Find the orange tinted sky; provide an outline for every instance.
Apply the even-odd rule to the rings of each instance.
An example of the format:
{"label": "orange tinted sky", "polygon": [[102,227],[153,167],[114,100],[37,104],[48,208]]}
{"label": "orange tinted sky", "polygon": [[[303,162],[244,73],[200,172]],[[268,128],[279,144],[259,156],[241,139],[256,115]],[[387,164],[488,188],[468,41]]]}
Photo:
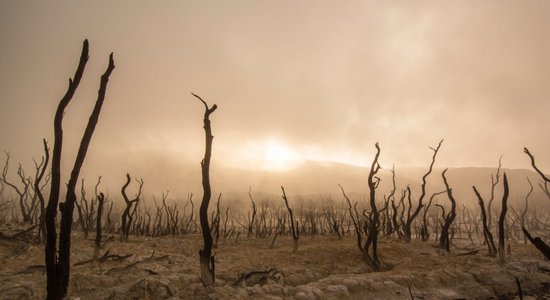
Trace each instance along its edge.
{"label": "orange tinted sky", "polygon": [[[436,145],[440,138],[445,139],[438,162],[439,166],[495,166],[501,153],[505,167],[529,168],[529,163],[521,148],[526,145],[536,154],[542,168],[550,171],[550,1],[413,1],[318,1],[221,1],[214,4],[198,1],[0,1],[0,149],[11,151],[13,161],[30,162],[31,157],[41,155],[41,138],[46,137],[52,144],[52,122],[55,109],[76,66],[83,38],[90,40],[90,59],[81,85],[67,112],[65,120],[66,142],[64,162],[70,164],[97,93],[99,77],[106,67],[109,52],[114,51],[116,68],[109,83],[106,101],[84,168],[89,176],[112,173],[121,178],[137,165],[198,165],[203,152],[202,107],[189,93],[193,91],[220,108],[212,115],[214,135],[214,164],[273,169],[285,168],[302,159],[331,160],[366,166],[372,158],[374,141],[381,142],[383,163],[401,166],[426,166],[431,155],[427,147]],[[146,178],[161,171],[157,170],[138,175]]]}

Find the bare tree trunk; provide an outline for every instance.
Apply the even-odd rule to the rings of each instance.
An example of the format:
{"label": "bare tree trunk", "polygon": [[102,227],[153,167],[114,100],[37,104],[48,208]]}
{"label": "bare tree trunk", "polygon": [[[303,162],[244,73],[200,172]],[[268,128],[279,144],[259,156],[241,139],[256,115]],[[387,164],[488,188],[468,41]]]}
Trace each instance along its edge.
{"label": "bare tree trunk", "polygon": [[[52,162],[52,178],[50,196],[47,207],[46,216],[47,241],[45,251],[45,257],[47,277],[47,299],[62,299],[66,296],[70,273],[70,242],[73,210],[76,198],[75,189],[80,171],[83,163],[94,131],[97,124],[104,99],[110,74],[114,68],[113,53],[109,58],[109,64],[106,71],[102,76],[97,100],[82,138],[68,184],[65,202],[59,203],[60,186],[60,168],[63,132],[62,127],[62,121],[65,109],[71,100],[78,86],[88,59],[88,41],[84,40],[83,47],[79,64],[73,80],[69,80],[69,89],[58,105],[54,121],[54,144]],[[59,251],[57,251],[56,214],[58,203],[61,211],[61,221],[59,237]]]}
{"label": "bare tree trunk", "polygon": [[449,231],[450,227],[456,216],[456,201],[452,194],[452,189],[450,188],[445,175],[447,170],[447,169],[442,172],[442,176],[444,183],[446,187],[448,197],[451,202],[451,209],[448,214],[445,215],[445,212],[443,212],[444,223],[443,223],[441,232],[440,241],[440,248],[445,250],[446,252],[450,252],[450,246]]}
{"label": "bare tree trunk", "polygon": [[541,177],[542,178],[542,182],[540,184],[541,189],[542,189],[547,196],[550,201],[550,187],[549,189],[550,178],[541,171],[536,165],[534,156],[530,152],[527,148],[524,148],[524,152],[528,155],[531,161],[532,166],[535,170]]}
{"label": "bare tree trunk", "polygon": [[102,224],[101,224],[103,209],[105,197],[103,193],[98,194],[98,208],[97,212],[96,229],[95,245],[94,250],[94,258],[95,260],[98,256],[100,249],[101,245],[102,233]]}
{"label": "bare tree trunk", "polygon": [[509,188],[506,173],[504,173],[503,180],[504,189],[502,201],[502,206],[498,224],[499,228],[499,246],[498,250],[499,258],[499,262],[501,265],[504,264],[505,258],[505,231],[504,226],[507,210],[507,202],[509,194]]}
{"label": "bare tree trunk", "polygon": [[213,136],[211,129],[211,123],[209,117],[218,108],[215,103],[210,109],[206,102],[200,97],[198,95],[192,94],[204,104],[205,108],[204,119],[203,119],[205,134],[205,154],[201,163],[202,175],[203,196],[199,212],[200,223],[204,242],[204,248],[199,250],[201,273],[201,279],[204,286],[212,286],[215,282],[215,264],[212,252],[213,241],[208,220],[208,209],[211,196],[211,190],[209,174],[209,170],[211,157]]}
{"label": "bare tree trunk", "polygon": [[[436,148],[429,147],[433,152],[432,160],[428,170],[422,178],[421,190],[421,194],[418,201],[418,205],[412,215],[408,213],[406,222],[403,224],[404,236],[404,241],[408,243],[411,241],[411,226],[413,222],[420,212],[420,211],[423,206],[423,200],[426,194],[426,190],[427,178],[431,173],[436,159],[437,154],[442,144],[443,140],[441,140]],[[409,187],[407,187],[409,198],[410,201],[411,192]],[[409,210],[412,208],[409,204]]]}
{"label": "bare tree trunk", "polygon": [[285,190],[283,186],[281,186],[282,191],[283,195],[282,197],[285,202],[285,204],[287,208],[289,214],[290,226],[293,239],[293,253],[296,253],[298,249],[298,242],[300,233],[299,232],[298,222],[295,223],[294,218],[293,212],[289,205],[288,200],[286,196]]}
{"label": "bare tree trunk", "polygon": [[421,237],[422,241],[426,241],[428,240],[430,235],[428,229],[428,221],[427,216],[429,209],[430,208],[434,198],[439,195],[447,192],[445,191],[440,191],[442,192],[437,192],[432,194],[428,203],[425,207],[423,213],[422,222],[420,232]]}
{"label": "bare tree trunk", "polygon": [[249,186],[249,190],[248,194],[251,202],[252,204],[252,214],[251,218],[249,218],[248,230],[247,237],[250,239],[252,235],[253,231],[253,227],[254,225],[257,212],[256,205],[251,194],[251,186]]}
{"label": "bare tree trunk", "polygon": [[[37,175],[34,183],[35,191],[39,199],[40,203],[40,207],[39,228],[40,238],[41,242],[45,242],[46,233],[45,220],[45,199],[43,195],[41,190],[40,183],[44,176],[49,160],[49,149],[47,143],[45,139],[43,139],[44,150],[45,154],[45,158],[41,165],[37,166]],[[38,173],[38,168],[40,170]]]}
{"label": "bare tree trunk", "polygon": [[359,216],[356,209],[355,208],[357,204],[357,202],[355,203],[353,207],[355,209],[352,209],[352,205],[350,200],[348,196],[346,194],[343,187],[339,184],[340,190],[341,188],[342,193],[348,204],[348,208],[351,220],[352,220],[355,229],[356,235],[357,245],[360,251],[363,251],[362,240],[362,230],[360,224]]}
{"label": "bare tree trunk", "polygon": [[0,180],[8,186],[12,188],[17,194],[19,198],[19,205],[23,223],[32,223],[30,208],[28,207],[26,202],[29,196],[28,191],[30,184],[30,179],[26,179],[23,169],[20,163],[18,168],[17,173],[23,185],[22,189],[18,188],[15,184],[7,180],[6,176],[9,168],[10,153],[5,150],[6,160],[0,179]]}
{"label": "bare tree trunk", "polygon": [[376,206],[375,197],[375,191],[378,186],[380,179],[376,175],[380,169],[380,166],[378,160],[380,153],[380,148],[378,143],[376,143],[375,147],[377,151],[374,158],[370,169],[368,178],[369,196],[371,210],[368,225],[366,226],[368,229],[366,241],[363,247],[363,254],[365,259],[374,271],[377,271],[381,269],[381,262],[378,257],[377,248],[377,241],[379,229],[379,213]]}
{"label": "bare tree trunk", "polygon": [[493,237],[491,233],[490,228],[488,224],[487,217],[486,213],[483,199],[480,194],[477,190],[475,186],[472,186],[473,189],[478,199],[479,205],[480,205],[481,213],[483,228],[484,238],[487,244],[488,248],[488,255],[495,257],[497,252]]}
{"label": "bare tree trunk", "polygon": [[488,221],[489,230],[493,226],[492,217],[492,204],[494,200],[495,194],[495,189],[498,184],[500,180],[500,175],[502,156],[500,156],[497,171],[494,177],[491,174],[491,192],[487,207]]}
{"label": "bare tree trunk", "polygon": [[550,260],[550,247],[539,237],[537,237],[533,238],[527,230],[523,227],[522,228],[524,234],[529,240],[546,258],[546,259]]}
{"label": "bare tree trunk", "polygon": [[[532,193],[534,189],[532,184],[529,178],[527,176],[526,178],[530,186],[530,190],[529,191],[525,197],[525,204],[524,209],[520,217],[521,227],[525,227],[527,226],[526,221],[526,215],[528,211],[529,205],[529,198]],[[524,234],[524,242],[526,245],[527,241],[527,238]]]}
{"label": "bare tree trunk", "polygon": [[[123,212],[121,219],[121,231],[120,235],[121,241],[127,241],[129,236],[132,221],[133,217],[133,213],[135,213],[136,209],[141,197],[142,190],[144,183],[143,179],[136,179],[139,185],[138,192],[136,196],[133,200],[130,200],[127,195],[126,190],[129,185],[131,181],[131,177],[128,173],[126,176],[126,181],[121,190],[121,193],[125,202],[126,206],[125,210]],[[133,212],[130,212],[133,206],[134,209]]]}

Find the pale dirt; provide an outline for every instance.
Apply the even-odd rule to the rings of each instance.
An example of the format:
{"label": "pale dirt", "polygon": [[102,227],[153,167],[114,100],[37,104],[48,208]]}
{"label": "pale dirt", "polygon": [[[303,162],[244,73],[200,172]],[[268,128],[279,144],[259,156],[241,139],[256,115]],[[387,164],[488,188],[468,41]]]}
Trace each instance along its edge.
{"label": "pale dirt", "polygon": [[[379,254],[390,270],[373,273],[365,264],[353,238],[349,237],[340,240],[336,237],[317,236],[300,238],[298,253],[292,254],[292,239],[288,236],[278,237],[275,249],[270,249],[271,239],[245,239],[221,241],[218,249],[214,249],[216,258],[216,286],[206,289],[202,285],[199,278],[198,252],[202,245],[201,235],[186,235],[174,237],[150,238],[131,237],[127,244],[116,240],[107,244],[100,255],[110,248],[110,254],[134,254],[129,258],[117,261],[95,262],[72,267],[68,299],[315,299],[411,299],[408,287],[416,299],[513,299],[517,296],[516,276],[520,280],[526,299],[550,299],[550,275],[539,268],[550,269],[550,265],[533,246],[512,242],[511,248],[512,252],[504,266],[499,265],[496,258],[487,257],[485,247],[456,240],[451,255],[442,255],[433,242],[414,241],[409,244],[383,239],[379,245]],[[45,295],[45,275],[42,268],[30,266],[43,265],[43,248],[23,242],[0,240],[0,299],[43,299]],[[262,286],[244,287],[237,288],[232,286],[239,273],[265,270],[267,266],[282,270],[283,278],[278,282],[270,282]],[[93,241],[83,239],[80,233],[75,233],[72,240],[72,264],[90,259],[93,255]],[[150,257],[154,253],[154,258],[169,255],[167,259],[142,263],[126,269],[116,270]],[[472,249],[481,249],[477,255],[453,256]]]}

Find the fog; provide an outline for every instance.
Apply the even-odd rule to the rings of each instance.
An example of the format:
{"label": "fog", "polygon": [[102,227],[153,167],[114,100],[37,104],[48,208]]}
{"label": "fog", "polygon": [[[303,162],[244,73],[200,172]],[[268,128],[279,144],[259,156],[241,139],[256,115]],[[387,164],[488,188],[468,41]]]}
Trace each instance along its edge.
{"label": "fog", "polygon": [[[203,153],[202,104],[189,94],[193,92],[219,107],[212,116],[214,140],[212,174],[263,171],[274,173],[300,167],[310,161],[327,161],[365,167],[373,159],[375,142],[381,142],[381,161],[384,167],[428,166],[432,147],[445,138],[436,167],[496,167],[501,154],[505,168],[531,168],[522,147],[529,147],[543,170],[550,170],[550,113],[550,3],[546,1],[503,1],[384,1],[238,1],[211,3],[200,1],[97,1],[85,3],[70,1],[0,1],[0,150],[11,151],[13,172],[18,161],[31,169],[33,157],[40,158],[43,137],[53,144],[53,115],[74,73],[84,38],[90,40],[90,58],[82,82],[64,117],[65,141],[63,164],[67,174],[98,92],[99,78],[107,66],[109,52],[113,52],[116,66],[109,83],[105,104],[81,175],[91,182],[101,174],[113,194],[123,184],[125,172],[144,179],[150,193],[168,189],[176,192],[196,191],[200,185],[200,163]],[[222,183],[224,177],[213,178],[213,184]],[[241,182],[245,192],[249,183]]]}

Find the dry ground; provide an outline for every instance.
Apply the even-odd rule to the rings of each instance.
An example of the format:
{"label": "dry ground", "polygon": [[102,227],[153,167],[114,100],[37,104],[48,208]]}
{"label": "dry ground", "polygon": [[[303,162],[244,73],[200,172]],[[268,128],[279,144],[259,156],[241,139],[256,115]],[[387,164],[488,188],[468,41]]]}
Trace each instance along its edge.
{"label": "dry ground", "polygon": [[[517,293],[515,278],[519,279],[526,295],[543,300],[550,292],[550,264],[530,245],[512,243],[506,265],[500,267],[495,258],[485,256],[485,247],[478,245],[470,245],[465,241],[457,241],[450,255],[442,255],[432,242],[413,241],[411,245],[384,239],[379,245],[380,256],[390,270],[372,273],[363,261],[354,239],[318,236],[300,238],[298,253],[292,254],[292,239],[287,236],[278,237],[275,249],[270,249],[271,239],[241,239],[222,242],[216,252],[216,287],[204,289],[199,281],[198,252],[202,244],[199,234],[173,237],[153,238],[130,237],[130,242],[111,241],[106,247],[112,255],[132,254],[127,259],[94,262],[72,267],[68,299],[297,299],[411,299],[409,288],[415,299],[514,299]],[[0,299],[44,299],[45,275],[43,271],[43,248],[18,241],[0,240]],[[265,269],[267,267],[276,267],[282,271],[283,277],[279,282],[270,282],[262,286],[242,287],[238,288],[231,286],[240,273]],[[79,232],[73,236],[72,264],[90,259],[93,254],[93,241],[83,239]],[[475,249],[481,249],[476,255],[455,256]],[[152,257],[156,259],[134,264]]]}

